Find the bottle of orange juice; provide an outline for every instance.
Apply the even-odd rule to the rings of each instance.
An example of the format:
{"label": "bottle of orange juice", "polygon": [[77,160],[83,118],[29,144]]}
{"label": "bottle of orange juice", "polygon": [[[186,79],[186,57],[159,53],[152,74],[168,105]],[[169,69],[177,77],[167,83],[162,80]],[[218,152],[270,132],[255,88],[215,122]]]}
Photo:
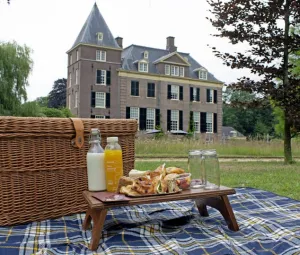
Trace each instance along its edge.
{"label": "bottle of orange juice", "polygon": [[106,187],[108,192],[116,192],[116,191],[118,187],[120,177],[123,176],[123,169],[122,152],[121,147],[118,143],[118,137],[108,137],[107,140],[107,145],[105,148],[104,156],[105,160],[106,183]]}

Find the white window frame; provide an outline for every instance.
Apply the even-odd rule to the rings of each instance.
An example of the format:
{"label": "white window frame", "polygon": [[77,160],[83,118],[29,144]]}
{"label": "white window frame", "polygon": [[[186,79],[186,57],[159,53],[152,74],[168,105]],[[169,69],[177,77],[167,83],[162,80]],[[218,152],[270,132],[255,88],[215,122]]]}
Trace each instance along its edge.
{"label": "white window frame", "polygon": [[146,129],[147,131],[155,129],[155,109],[153,108],[147,108],[146,113]]}
{"label": "white window frame", "polygon": [[194,110],[193,115],[194,127],[195,133],[200,133],[201,129],[200,131],[200,112],[195,112]]}
{"label": "white window frame", "polygon": [[193,102],[196,102],[197,100],[197,88],[195,87],[193,87]]}
{"label": "white window frame", "polygon": [[140,61],[138,65],[139,67],[139,72],[148,72],[148,63],[144,61]]}
{"label": "white window frame", "polygon": [[[96,72],[96,85],[102,85],[106,86],[106,78],[107,72],[108,71],[104,70],[97,69]],[[100,78],[100,82],[99,84],[97,80],[98,76],[98,71],[101,71]]]}
{"label": "white window frame", "polygon": [[145,51],[144,54],[144,59],[148,59],[149,55],[148,51]]}
{"label": "white window frame", "polygon": [[170,128],[171,130],[169,131],[178,131],[179,129],[179,110],[171,110],[171,119]]}
{"label": "white window frame", "polygon": [[79,74],[78,67],[75,71],[75,83],[76,85],[80,84],[78,83],[79,77],[78,78]]}
{"label": "white window frame", "polygon": [[138,107],[130,107],[130,119],[133,119],[137,120],[137,121],[139,125],[140,112],[140,108]]}
{"label": "white window frame", "polygon": [[180,67],[179,70],[179,75],[180,77],[184,77],[185,76],[184,73],[184,67]]}
{"label": "white window frame", "polygon": [[172,64],[171,69],[171,76],[179,76],[179,67],[177,66],[173,66]]}
{"label": "white window frame", "polygon": [[78,91],[75,91],[75,104],[74,108],[77,108],[78,106]]}
{"label": "white window frame", "polygon": [[103,115],[95,115],[95,119],[104,119],[107,118]]}
{"label": "white window frame", "polygon": [[105,62],[106,62],[106,51],[100,50],[96,50],[96,61]]}
{"label": "white window frame", "polygon": [[213,89],[209,89],[209,102],[206,103],[214,103],[214,90]]}
{"label": "white window frame", "polygon": [[76,61],[80,60],[79,59],[79,52],[80,51],[76,50]]}
{"label": "white window frame", "polygon": [[[104,92],[95,92],[95,108],[106,108],[106,93]],[[101,102],[102,100],[103,102],[103,103]]]}
{"label": "white window frame", "polygon": [[165,75],[170,75],[170,65],[165,65]]}
{"label": "white window frame", "polygon": [[98,41],[102,41],[103,39],[103,33],[99,32],[98,31],[97,36]]}
{"label": "white window frame", "polygon": [[72,85],[72,73],[70,71],[69,76],[69,87],[73,86]]}
{"label": "white window frame", "polygon": [[205,70],[199,70],[199,79],[206,80],[207,80],[207,71]]}
{"label": "white window frame", "polygon": [[180,93],[179,85],[171,85],[171,100],[179,100],[179,91]]}
{"label": "white window frame", "polygon": [[214,119],[213,113],[208,113],[207,111],[206,116],[206,133],[213,133],[213,123],[214,125],[213,120],[214,122],[213,118]]}

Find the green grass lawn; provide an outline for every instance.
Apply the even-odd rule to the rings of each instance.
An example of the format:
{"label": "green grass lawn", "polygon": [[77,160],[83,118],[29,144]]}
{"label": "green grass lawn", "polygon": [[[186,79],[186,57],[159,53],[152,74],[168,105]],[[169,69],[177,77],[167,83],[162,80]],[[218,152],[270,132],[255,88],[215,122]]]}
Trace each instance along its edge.
{"label": "green grass lawn", "polygon": [[[221,171],[221,185],[232,187],[251,187],[270,191],[280,195],[289,197],[300,201],[300,163],[296,163],[291,165],[285,165],[279,162],[224,162],[220,163]],[[153,170],[162,163],[166,163],[169,166],[178,166],[187,169],[187,162],[166,161],[144,162],[136,161],[135,168],[141,170]]]}
{"label": "green grass lawn", "polygon": [[[255,141],[233,140],[225,144],[219,144],[219,143],[207,145],[200,140],[192,140],[186,139],[182,140],[162,139],[157,140],[145,139],[138,139],[135,141],[136,153],[136,157],[185,157],[188,155],[188,151],[192,149],[216,149],[219,156],[241,156],[250,157],[248,156],[257,157],[283,157],[283,141],[279,140],[275,140],[270,143]],[[293,156],[300,157],[300,142],[295,140],[292,144]]]}

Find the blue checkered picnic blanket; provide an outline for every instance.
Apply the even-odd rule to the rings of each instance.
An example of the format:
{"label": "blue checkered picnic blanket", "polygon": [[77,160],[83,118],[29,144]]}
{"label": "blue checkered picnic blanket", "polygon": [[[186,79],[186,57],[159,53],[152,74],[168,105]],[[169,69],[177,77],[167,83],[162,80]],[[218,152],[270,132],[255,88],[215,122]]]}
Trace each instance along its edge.
{"label": "blue checkered picnic blanket", "polygon": [[106,219],[102,237],[97,252],[92,252],[87,248],[91,238],[91,231],[82,231],[82,225],[85,214],[79,214],[22,225],[10,227],[0,227],[0,255],[57,254],[114,254],[118,255],[147,254],[215,254],[254,254],[300,254],[300,202],[265,191],[248,188],[237,188],[237,194],[229,196],[240,229],[237,233],[229,230],[226,223],[220,213],[214,209],[208,208],[210,217],[201,217],[198,212],[193,202],[189,200],[148,205],[125,207],[109,210]]}

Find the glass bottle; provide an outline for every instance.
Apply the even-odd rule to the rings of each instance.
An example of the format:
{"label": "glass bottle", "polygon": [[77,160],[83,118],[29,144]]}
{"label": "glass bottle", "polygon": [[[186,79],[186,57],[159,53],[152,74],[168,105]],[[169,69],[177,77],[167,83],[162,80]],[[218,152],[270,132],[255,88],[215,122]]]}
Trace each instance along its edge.
{"label": "glass bottle", "polygon": [[219,189],[220,185],[220,174],[219,161],[217,155],[216,150],[204,150],[203,152],[202,150],[203,160],[203,164],[205,172],[205,189]]}
{"label": "glass bottle", "polygon": [[118,137],[108,137],[107,140],[107,145],[105,148],[105,163],[106,179],[106,183],[107,191],[110,192],[116,192],[118,187],[119,181],[119,180],[123,175],[123,166],[122,151],[121,147],[118,143]]}
{"label": "glass bottle", "polygon": [[102,191],[106,190],[106,181],[104,163],[104,151],[100,144],[100,133],[99,129],[95,128],[91,128],[90,139],[90,146],[89,150],[87,154],[87,167],[88,183],[88,187],[89,191]]}
{"label": "glass bottle", "polygon": [[190,187],[193,188],[202,188],[204,187],[205,175],[203,166],[202,161],[202,151],[200,150],[191,150],[189,151],[188,162],[188,170],[190,174],[191,172],[191,182]]}

